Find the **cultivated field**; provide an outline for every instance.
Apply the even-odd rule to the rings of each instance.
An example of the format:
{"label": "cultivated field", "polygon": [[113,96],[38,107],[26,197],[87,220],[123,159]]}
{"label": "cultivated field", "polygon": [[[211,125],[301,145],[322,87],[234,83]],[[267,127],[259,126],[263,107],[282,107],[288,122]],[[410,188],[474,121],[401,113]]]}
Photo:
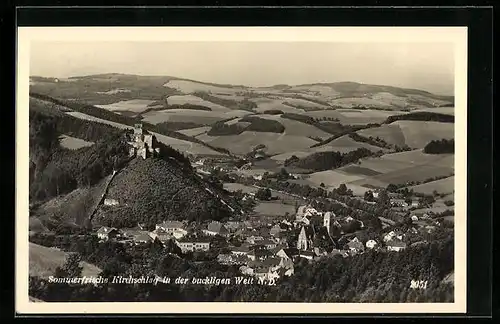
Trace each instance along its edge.
{"label": "cultivated field", "polygon": [[315,172],[308,176],[307,181],[311,182],[314,186],[320,186],[321,183],[324,183],[325,187],[330,188],[337,187],[341,184],[349,183],[363,178],[361,176],[345,173],[339,170],[326,170],[328,171]]}
{"label": "cultivated field", "polygon": [[253,211],[257,214],[263,216],[285,216],[286,213],[290,213],[288,214],[293,215],[295,214],[295,207],[292,205],[284,204],[280,202],[259,202]]}
{"label": "cultivated field", "polygon": [[178,131],[178,132],[188,136],[195,137],[199,135],[203,134],[209,131],[212,128],[209,126],[202,126],[204,127],[199,127],[181,130]]}
{"label": "cultivated field", "polygon": [[312,125],[302,122],[282,117],[278,115],[267,115],[263,114],[258,116],[263,118],[277,121],[285,127],[285,134],[289,135],[309,137],[317,137],[323,139],[331,138],[331,134],[325,132]]}
{"label": "cultivated field", "polygon": [[75,150],[79,149],[79,148],[91,146],[95,143],[89,142],[81,139],[65,135],[61,135],[59,141],[61,146],[68,149]]}
{"label": "cultivated field", "polygon": [[326,144],[311,149],[316,152],[337,151],[343,153],[347,153],[355,150],[359,148],[365,148],[370,150],[374,152],[383,151],[387,151],[386,149],[371,145],[367,143],[362,142],[358,142],[354,140],[347,135],[344,135]]}
{"label": "cultivated field", "polygon": [[385,124],[380,127],[370,128],[358,131],[357,133],[366,137],[378,137],[386,141],[387,143],[400,146],[407,145],[412,148],[422,148],[433,140],[449,139],[454,138],[454,123],[447,123],[423,121],[412,121],[402,120],[400,121],[396,121],[390,124]]}
{"label": "cultivated field", "polygon": [[454,117],[455,113],[455,108],[453,107],[435,107],[433,108],[422,108],[412,111],[415,112],[433,112],[442,114],[453,115]]}
{"label": "cultivated field", "polygon": [[255,147],[260,144],[266,145],[266,153],[270,155],[274,155],[292,151],[298,151],[307,148],[316,143],[316,141],[303,136],[297,136],[277,133],[261,132],[246,131],[238,135],[218,136],[199,135],[197,138],[213,146],[227,149],[233,153],[238,154],[245,154],[251,151]]}
{"label": "cultivated field", "polygon": [[111,111],[127,111],[136,113],[140,113],[144,111],[149,108],[151,108],[147,106],[155,101],[153,100],[134,99],[132,100],[121,101],[106,105],[95,105],[96,107],[105,109]]}
{"label": "cultivated field", "polygon": [[[61,266],[65,263],[68,253],[55,248],[49,248],[29,242],[29,272],[30,276],[36,276],[46,278],[54,274],[56,268]],[[82,276],[96,276],[101,272],[100,268],[82,261],[83,270],[82,271]]]}
{"label": "cultivated field", "polygon": [[224,183],[224,186],[223,184],[224,189],[231,192],[235,192],[239,190],[242,190],[243,193],[254,193],[258,191],[258,188],[250,186],[248,186],[238,183]]}
{"label": "cultivated field", "polygon": [[188,94],[196,92],[208,92],[221,95],[227,94],[232,95],[245,90],[244,88],[234,87],[228,87],[212,85],[197,82],[193,81],[181,80],[171,80],[164,84],[165,87],[173,88],[183,93]]}
{"label": "cultivated field", "polygon": [[280,110],[286,113],[305,113],[305,109],[299,109],[282,103],[288,100],[282,99],[257,98],[249,99],[256,103],[258,107],[254,109],[255,112],[262,113],[268,110]]}
{"label": "cultivated field", "polygon": [[239,117],[251,114],[250,112],[240,110],[226,111],[208,111],[188,109],[169,109],[165,110],[160,110],[150,111],[144,114],[143,115],[143,121],[153,124],[156,124],[169,121],[170,122],[191,122],[203,125],[210,125],[216,122],[236,117]]}
{"label": "cultivated field", "polygon": [[358,106],[370,107],[385,108],[390,109],[394,107],[389,104],[383,101],[366,97],[352,97],[350,98],[341,98],[330,100],[329,103],[334,106],[345,108],[354,108]]}
{"label": "cultivated field", "polygon": [[431,194],[435,191],[439,193],[450,193],[454,191],[454,180],[455,182],[454,175],[450,177],[446,178],[414,186],[408,188],[411,189],[416,193]]}
{"label": "cultivated field", "polygon": [[193,95],[174,95],[168,97],[167,102],[170,105],[180,105],[189,104],[201,106],[209,108],[213,111],[224,111],[222,112],[230,111],[230,109],[220,105],[216,104]]}

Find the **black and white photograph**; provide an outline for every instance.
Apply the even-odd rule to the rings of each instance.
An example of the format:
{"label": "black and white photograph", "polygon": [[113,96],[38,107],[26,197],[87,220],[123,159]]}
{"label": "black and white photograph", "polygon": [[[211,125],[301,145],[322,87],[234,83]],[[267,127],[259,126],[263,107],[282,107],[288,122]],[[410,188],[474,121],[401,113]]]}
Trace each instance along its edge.
{"label": "black and white photograph", "polygon": [[392,309],[433,312],[461,310],[465,303],[466,182],[466,28],[431,27],[427,28],[171,28],[39,28],[20,28],[19,68],[18,123],[25,135],[18,140],[25,170],[21,200],[25,213],[17,214],[18,259],[25,263],[21,277],[27,308],[63,311],[67,307],[114,307],[114,312],[127,312],[127,308],[160,303],[167,312],[206,312],[211,304],[252,312],[253,304],[269,308],[265,312],[291,311],[346,312],[348,304],[359,311]]}

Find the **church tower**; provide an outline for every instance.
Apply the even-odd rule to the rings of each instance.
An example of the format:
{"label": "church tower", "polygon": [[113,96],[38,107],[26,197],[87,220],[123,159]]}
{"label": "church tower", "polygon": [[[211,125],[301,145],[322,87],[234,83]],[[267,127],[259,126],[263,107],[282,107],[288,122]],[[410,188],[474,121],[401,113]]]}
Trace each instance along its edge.
{"label": "church tower", "polygon": [[328,234],[330,234],[331,218],[331,214],[330,212],[326,212],[324,215],[323,220],[323,226],[326,227]]}

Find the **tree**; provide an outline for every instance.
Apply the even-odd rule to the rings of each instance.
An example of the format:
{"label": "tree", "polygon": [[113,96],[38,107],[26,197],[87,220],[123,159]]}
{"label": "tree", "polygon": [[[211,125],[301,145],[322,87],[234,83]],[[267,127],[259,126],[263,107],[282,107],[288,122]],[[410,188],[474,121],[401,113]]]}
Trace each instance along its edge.
{"label": "tree", "polygon": [[389,192],[396,192],[398,188],[396,185],[391,183],[391,184],[388,185],[386,189]]}
{"label": "tree", "polygon": [[371,202],[374,200],[374,196],[372,191],[370,190],[369,190],[365,192],[364,196],[364,200]]}
{"label": "tree", "polygon": [[65,277],[70,278],[81,277],[83,267],[79,265],[82,260],[81,255],[78,253],[71,253],[68,257],[63,266],[61,267],[57,267],[55,271],[55,276],[58,277]]}
{"label": "tree", "polygon": [[338,188],[337,189],[337,193],[340,195],[346,195],[347,193],[347,186],[344,184],[340,184]]}
{"label": "tree", "polygon": [[384,207],[388,206],[390,203],[390,199],[388,194],[386,190],[382,190],[379,194],[378,199],[378,204]]}
{"label": "tree", "polygon": [[268,188],[261,188],[256,192],[255,197],[260,200],[270,200],[272,196],[272,193],[270,189]]}

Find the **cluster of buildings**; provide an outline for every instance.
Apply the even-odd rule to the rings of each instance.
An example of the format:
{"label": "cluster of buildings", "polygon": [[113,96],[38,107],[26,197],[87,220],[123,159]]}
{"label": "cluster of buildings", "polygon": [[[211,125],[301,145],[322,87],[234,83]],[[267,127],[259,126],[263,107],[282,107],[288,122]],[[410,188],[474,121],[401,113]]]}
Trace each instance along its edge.
{"label": "cluster of buildings", "polygon": [[[376,237],[366,238],[363,223],[351,217],[337,217],[333,212],[320,212],[310,206],[299,206],[294,221],[278,220],[270,223],[261,219],[251,219],[244,221],[228,221],[223,223],[214,221],[204,225],[188,227],[187,222],[165,221],[156,225],[154,230],[148,231],[141,227],[120,230],[115,228],[103,227],[96,232],[100,240],[115,239],[124,243],[137,244],[150,242],[157,239],[164,243],[170,240],[176,243],[183,253],[192,252],[206,252],[214,250],[214,242],[217,242],[217,262],[226,265],[238,266],[241,273],[269,280],[294,274],[294,264],[302,259],[312,260],[339,255],[349,257],[370,250],[400,252],[407,248],[406,234],[418,232],[413,226],[405,232],[398,229],[393,229]],[[344,233],[344,227],[355,222],[360,228],[352,232]]]}

